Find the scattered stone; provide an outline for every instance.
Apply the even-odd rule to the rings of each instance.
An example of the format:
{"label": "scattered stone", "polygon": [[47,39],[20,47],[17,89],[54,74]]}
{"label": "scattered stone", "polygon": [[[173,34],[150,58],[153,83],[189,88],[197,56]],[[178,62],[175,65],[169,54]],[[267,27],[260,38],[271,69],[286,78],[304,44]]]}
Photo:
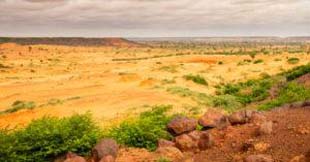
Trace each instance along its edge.
{"label": "scattered stone", "polygon": [[290,162],[307,162],[306,159],[307,158],[303,155],[299,155],[301,156],[296,156],[289,161]]}
{"label": "scattered stone", "polygon": [[104,157],[98,162],[115,162],[115,158],[111,155],[109,155]]}
{"label": "scattered stone", "polygon": [[190,132],[196,129],[197,125],[197,120],[192,118],[182,117],[177,117],[168,123],[167,128],[170,133],[175,136],[178,135],[188,132]]}
{"label": "scattered stone", "polygon": [[173,161],[177,161],[183,159],[184,157],[183,153],[177,148],[175,147],[159,147],[161,148],[157,148],[156,153],[161,157],[167,158],[168,160]]}
{"label": "scattered stone", "polygon": [[175,147],[175,143],[171,141],[163,139],[159,139],[158,142],[157,146],[160,147]]}
{"label": "scattered stone", "polygon": [[226,127],[230,125],[230,124],[227,117],[220,112],[215,110],[209,110],[199,119],[198,123],[206,129],[213,128],[217,128],[221,129]]}
{"label": "scattered stone", "polygon": [[208,132],[203,132],[202,134],[201,132],[200,138],[198,144],[200,150],[205,150],[213,146],[214,144],[214,139],[212,135]]}
{"label": "scattered stone", "polygon": [[198,141],[191,137],[191,136],[187,134],[183,134],[181,135],[176,137],[175,139],[176,147],[180,149],[182,151],[196,151],[198,148]]}
{"label": "scattered stone", "polygon": [[245,158],[244,161],[245,162],[274,162],[274,160],[270,157],[272,156],[266,155],[260,154],[262,155],[251,155]]}
{"label": "scattered stone", "polygon": [[250,110],[243,110],[236,112],[230,115],[228,118],[231,124],[234,125],[239,124],[243,124],[248,123],[251,119],[253,113],[255,113],[254,111]]}
{"label": "scattered stone", "polygon": [[63,162],[86,162],[86,160],[82,157],[77,155],[77,154],[70,152],[66,155],[66,160]]}
{"label": "scattered stone", "polygon": [[273,123],[271,121],[267,121],[263,123],[259,126],[258,133],[260,135],[267,135],[272,133],[273,127]]}
{"label": "scattered stone", "polygon": [[255,144],[254,145],[254,150],[258,152],[263,152],[267,151],[270,147],[270,144],[262,142],[260,142]]}
{"label": "scattered stone", "polygon": [[99,143],[95,145],[95,146],[92,150],[92,156],[95,162],[98,162],[103,158],[110,155],[115,158],[116,158],[119,148],[116,142],[112,139],[102,139]]}

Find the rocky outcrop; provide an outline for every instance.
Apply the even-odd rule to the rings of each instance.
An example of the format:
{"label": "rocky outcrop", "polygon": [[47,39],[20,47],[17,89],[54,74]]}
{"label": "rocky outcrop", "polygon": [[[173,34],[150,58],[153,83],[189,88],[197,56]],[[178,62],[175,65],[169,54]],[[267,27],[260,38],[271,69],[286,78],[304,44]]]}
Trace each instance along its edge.
{"label": "rocky outcrop", "polygon": [[199,118],[199,125],[201,125],[204,129],[217,128],[221,129],[226,127],[230,125],[228,118],[225,115],[218,111],[210,109],[210,110],[207,111],[203,116]]}
{"label": "rocky outcrop", "polygon": [[77,154],[70,152],[68,154],[67,152],[66,159],[64,162],[86,162],[86,160],[82,157],[77,155]]}
{"label": "rocky outcrop", "polygon": [[167,126],[167,130],[173,135],[175,136],[180,135],[184,133],[190,132],[196,129],[197,125],[197,120],[192,118],[184,117],[179,116],[179,117],[174,118],[173,120],[169,122]]}

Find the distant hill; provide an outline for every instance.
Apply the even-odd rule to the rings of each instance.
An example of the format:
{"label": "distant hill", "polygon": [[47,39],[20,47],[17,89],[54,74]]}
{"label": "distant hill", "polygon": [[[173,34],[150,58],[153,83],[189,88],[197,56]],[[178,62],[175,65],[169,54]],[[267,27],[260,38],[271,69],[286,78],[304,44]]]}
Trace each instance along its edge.
{"label": "distant hill", "polygon": [[263,42],[261,43],[266,42],[310,42],[310,36],[308,37],[284,37],[286,38],[278,37],[274,37],[264,36],[258,37],[260,36],[246,37],[242,37],[244,36],[239,37],[235,36],[237,37],[159,37],[139,38],[130,38],[130,40],[141,42],[158,41],[164,41],[183,42]]}
{"label": "distant hill", "polygon": [[139,47],[144,45],[122,38],[92,38],[72,37],[22,37],[24,38],[16,37],[0,37],[0,44],[3,43],[14,43],[22,45],[36,45],[40,44],[45,45],[55,45],[76,46],[107,46],[126,47]]}

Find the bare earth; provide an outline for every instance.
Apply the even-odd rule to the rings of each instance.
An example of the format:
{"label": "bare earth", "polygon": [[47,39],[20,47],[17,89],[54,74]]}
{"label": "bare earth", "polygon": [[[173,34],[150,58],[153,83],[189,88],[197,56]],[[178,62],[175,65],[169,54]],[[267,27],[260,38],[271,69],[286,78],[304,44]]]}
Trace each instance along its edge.
{"label": "bare earth", "polygon": [[[127,48],[105,47],[74,47],[39,45],[29,47],[12,44],[1,44],[0,51],[6,57],[0,58],[0,63],[11,68],[0,68],[0,111],[8,109],[17,100],[36,102],[36,108],[29,110],[23,110],[13,113],[0,115],[0,128],[22,126],[37,118],[48,115],[57,116],[69,116],[75,113],[84,113],[90,111],[98,122],[104,124],[123,119],[130,114],[134,114],[146,110],[150,106],[158,104],[170,104],[174,106],[175,111],[183,111],[187,105],[193,105],[194,101],[188,98],[184,98],[168,93],[166,89],[173,86],[187,87],[195,91],[213,94],[215,90],[214,86],[220,83],[236,82],[259,77],[264,73],[272,75],[299,65],[307,64],[310,59],[310,55],[302,54],[259,55],[254,59],[263,59],[264,63],[258,64],[251,63],[244,65],[237,65],[240,61],[252,58],[248,56],[210,55],[196,55],[164,57],[132,61],[116,61],[112,59],[146,57],[157,55],[166,55],[170,53],[170,49],[153,49],[148,53],[146,48],[135,47]],[[182,79],[185,74],[199,74],[205,77],[209,84],[207,87]],[[292,65],[287,63],[287,57],[295,57],[300,58],[300,63]],[[59,103],[51,104],[53,100],[59,101]],[[223,65],[218,65],[219,61],[223,61]],[[167,84],[166,80],[175,80]]]}

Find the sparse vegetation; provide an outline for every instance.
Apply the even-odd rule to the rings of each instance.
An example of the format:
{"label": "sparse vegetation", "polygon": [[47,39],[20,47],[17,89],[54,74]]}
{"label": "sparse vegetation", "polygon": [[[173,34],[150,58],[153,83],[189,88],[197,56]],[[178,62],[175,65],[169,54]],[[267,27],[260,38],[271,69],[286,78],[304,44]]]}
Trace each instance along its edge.
{"label": "sparse vegetation", "polygon": [[265,62],[261,59],[257,59],[259,60],[255,60],[253,63],[253,64],[257,64]]}
{"label": "sparse vegetation", "polygon": [[204,85],[207,86],[208,84],[204,77],[203,77],[199,75],[195,75],[189,74],[190,75],[186,75],[183,77],[187,80],[190,80],[198,84]]}
{"label": "sparse vegetation", "polygon": [[290,64],[296,64],[300,61],[299,58],[298,58],[292,57],[294,58],[290,58],[286,61]]}
{"label": "sparse vegetation", "polygon": [[305,87],[294,82],[290,82],[284,87],[280,90],[279,95],[277,98],[267,102],[259,106],[259,110],[269,110],[275,107],[278,107],[283,105],[287,103],[291,103],[299,101],[304,101],[310,99],[310,89],[305,88]]}
{"label": "sparse vegetation", "polygon": [[16,101],[12,104],[10,108],[5,110],[1,112],[0,113],[1,114],[11,113],[16,112],[23,109],[32,109],[36,107],[36,106],[35,102],[31,101],[18,101],[20,100]]}

